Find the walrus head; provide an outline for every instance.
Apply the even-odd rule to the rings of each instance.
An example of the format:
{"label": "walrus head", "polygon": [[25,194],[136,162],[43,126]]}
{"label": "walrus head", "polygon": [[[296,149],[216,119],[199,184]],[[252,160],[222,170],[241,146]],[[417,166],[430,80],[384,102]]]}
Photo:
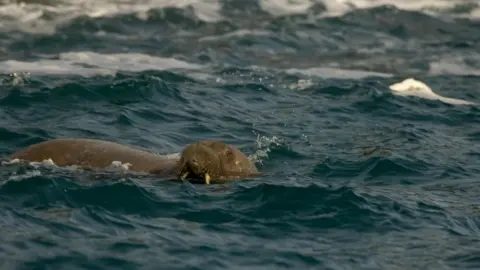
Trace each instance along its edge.
{"label": "walrus head", "polygon": [[254,164],[248,157],[235,147],[218,141],[210,140],[205,140],[186,146],[181,154],[181,158],[179,162],[180,168],[180,172],[179,179],[186,180],[193,182],[199,182],[208,184],[212,181],[225,181],[256,176],[260,175]]}

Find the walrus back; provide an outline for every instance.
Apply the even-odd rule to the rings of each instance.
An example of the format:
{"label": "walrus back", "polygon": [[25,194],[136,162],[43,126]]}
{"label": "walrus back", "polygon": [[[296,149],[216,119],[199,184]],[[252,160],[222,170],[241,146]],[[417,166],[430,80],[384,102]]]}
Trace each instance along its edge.
{"label": "walrus back", "polygon": [[155,154],[128,146],[112,142],[92,139],[55,139],[32,145],[11,155],[11,159],[16,159],[39,162],[50,159],[58,166],[72,166],[72,165],[103,168],[111,166],[113,161],[118,161],[131,164],[130,170],[148,172],[158,168],[159,166],[169,168],[175,163],[175,160],[171,160]]}

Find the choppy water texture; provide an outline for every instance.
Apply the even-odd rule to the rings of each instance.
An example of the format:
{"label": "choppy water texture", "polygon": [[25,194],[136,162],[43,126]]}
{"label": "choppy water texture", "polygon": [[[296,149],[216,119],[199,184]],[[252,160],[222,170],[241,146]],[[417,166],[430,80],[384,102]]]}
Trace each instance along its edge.
{"label": "choppy water texture", "polygon": [[[471,0],[363,1],[210,0],[188,1],[39,0],[35,1],[3,1],[0,7],[0,154],[4,156],[25,146],[51,138],[70,136],[106,139],[165,154],[178,153],[185,144],[210,137],[234,144],[257,161],[258,168],[266,174],[260,178],[219,185],[195,185],[111,172],[94,179],[86,172],[37,165],[3,164],[0,168],[0,269],[398,269],[480,269],[480,109],[480,2]],[[422,97],[395,95],[389,86],[409,78],[422,81],[439,95],[475,103],[460,105]]]}

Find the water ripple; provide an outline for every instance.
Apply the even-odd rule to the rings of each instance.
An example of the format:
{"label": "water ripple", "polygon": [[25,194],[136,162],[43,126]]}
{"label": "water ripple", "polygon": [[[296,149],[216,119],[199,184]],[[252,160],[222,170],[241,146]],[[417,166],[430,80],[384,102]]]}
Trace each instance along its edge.
{"label": "water ripple", "polygon": [[[480,139],[479,78],[479,5],[474,1],[349,1],[352,3],[271,0],[145,1],[26,1],[0,4],[0,106],[0,207],[2,211],[0,254],[1,269],[155,269],[160,266],[170,269],[480,269],[478,249],[480,220],[479,183]],[[185,145],[200,139],[217,139],[236,145],[255,161],[263,176],[214,186],[159,179],[155,176],[109,170],[82,170],[48,165],[10,163],[7,155],[30,144],[57,137],[86,137],[112,140],[162,154],[178,154]],[[477,103],[466,106],[412,96],[396,96],[389,87],[408,78],[420,79],[440,95]]]}

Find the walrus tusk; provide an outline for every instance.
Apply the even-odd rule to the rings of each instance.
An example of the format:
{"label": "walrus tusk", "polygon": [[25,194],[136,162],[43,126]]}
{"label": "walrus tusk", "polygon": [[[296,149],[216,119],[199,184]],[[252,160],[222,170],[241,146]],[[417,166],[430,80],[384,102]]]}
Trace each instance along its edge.
{"label": "walrus tusk", "polygon": [[211,179],[208,173],[205,173],[205,182],[206,184],[210,184],[210,181]]}
{"label": "walrus tusk", "polygon": [[[210,184],[211,178],[209,174],[207,173],[205,173],[205,182],[206,184]],[[185,180],[189,173],[188,171],[186,172],[181,176],[181,180]]]}

